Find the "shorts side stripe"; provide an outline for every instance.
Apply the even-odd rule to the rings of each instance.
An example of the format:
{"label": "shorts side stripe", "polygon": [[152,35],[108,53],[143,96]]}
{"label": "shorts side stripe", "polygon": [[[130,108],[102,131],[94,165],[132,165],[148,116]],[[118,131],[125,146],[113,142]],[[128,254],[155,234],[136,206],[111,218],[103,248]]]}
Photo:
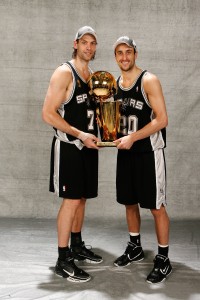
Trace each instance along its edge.
{"label": "shorts side stripe", "polygon": [[59,196],[59,179],[60,163],[60,140],[56,139],[54,147],[54,173],[53,178],[54,186],[54,190],[56,195]]}
{"label": "shorts side stripe", "polygon": [[163,203],[164,206],[166,206],[166,182],[165,165],[165,161],[164,156],[163,149],[159,149],[154,151],[155,166],[156,182],[156,208],[159,209]]}

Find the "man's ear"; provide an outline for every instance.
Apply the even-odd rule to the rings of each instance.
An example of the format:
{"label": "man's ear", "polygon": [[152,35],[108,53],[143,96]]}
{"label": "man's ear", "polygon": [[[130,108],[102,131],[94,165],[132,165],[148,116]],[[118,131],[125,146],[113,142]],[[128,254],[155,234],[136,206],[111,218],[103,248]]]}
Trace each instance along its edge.
{"label": "man's ear", "polygon": [[78,43],[76,39],[74,42],[74,49],[77,49],[77,45]]}
{"label": "man's ear", "polygon": [[136,60],[138,56],[138,52],[135,52],[135,58]]}

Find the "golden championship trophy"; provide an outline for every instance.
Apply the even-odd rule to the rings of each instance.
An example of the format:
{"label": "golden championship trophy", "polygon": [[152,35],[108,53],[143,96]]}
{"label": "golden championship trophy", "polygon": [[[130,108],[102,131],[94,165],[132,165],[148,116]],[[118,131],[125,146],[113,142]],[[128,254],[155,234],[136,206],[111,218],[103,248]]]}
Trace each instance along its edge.
{"label": "golden championship trophy", "polygon": [[120,120],[120,110],[121,102],[120,100],[114,101],[113,97],[117,90],[117,86],[115,78],[109,72],[105,71],[97,71],[90,76],[88,83],[90,90],[90,94],[95,102],[96,104],[96,108],[98,123],[100,131],[101,142],[97,142],[97,146],[105,147],[116,146],[116,144],[112,142],[117,139],[117,132],[119,132]]}

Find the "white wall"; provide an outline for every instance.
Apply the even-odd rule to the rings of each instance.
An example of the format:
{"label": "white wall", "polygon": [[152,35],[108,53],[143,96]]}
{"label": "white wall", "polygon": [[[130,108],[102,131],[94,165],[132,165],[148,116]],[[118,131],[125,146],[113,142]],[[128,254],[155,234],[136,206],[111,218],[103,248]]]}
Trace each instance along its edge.
{"label": "white wall", "polygon": [[[129,35],[136,40],[139,51],[138,65],[156,74],[159,78],[162,84],[169,116],[169,125],[167,131],[168,146],[166,152],[168,179],[168,211],[172,218],[199,218],[200,162],[200,141],[199,130],[200,102],[199,50],[200,46],[199,31],[200,20],[199,16],[200,4],[199,0],[139,0],[107,0],[97,1],[87,0],[83,1],[79,0],[35,0],[25,1],[21,0],[9,1],[0,0],[0,31],[1,35],[0,54],[0,197],[0,217],[29,217],[48,218],[55,217],[61,200],[48,192],[49,162],[51,141],[53,134],[53,130],[41,121],[41,110],[51,74],[59,64],[71,58],[73,39],[78,28],[84,25],[89,25],[95,28],[98,35],[98,48],[96,58],[92,65],[93,70],[107,70],[117,76],[119,71],[114,59],[112,45],[117,38],[122,35]],[[89,201],[87,208],[87,216],[118,217],[124,216],[124,208],[115,202],[115,169],[116,149],[101,149],[100,154],[99,197]],[[149,217],[149,212],[143,210],[143,214]]]}

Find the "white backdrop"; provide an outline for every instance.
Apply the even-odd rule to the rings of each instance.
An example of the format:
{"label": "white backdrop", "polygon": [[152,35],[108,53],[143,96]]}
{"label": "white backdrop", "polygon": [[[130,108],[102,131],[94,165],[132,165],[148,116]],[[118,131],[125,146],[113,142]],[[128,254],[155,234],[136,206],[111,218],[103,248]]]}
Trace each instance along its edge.
{"label": "white backdrop", "polygon": [[[199,0],[167,0],[106,0],[98,1],[84,0],[56,0],[6,1],[0,0],[0,30],[1,34],[0,55],[0,206],[0,217],[27,217],[48,218],[55,217],[61,200],[48,192],[49,167],[50,147],[53,134],[53,130],[41,121],[41,110],[51,74],[59,64],[71,58],[73,39],[78,28],[84,25],[89,25],[95,28],[98,35],[98,47],[96,58],[92,64],[94,70],[105,69],[117,76],[119,71],[114,59],[112,45],[117,38],[122,35],[130,35],[137,43],[139,52],[138,65],[156,74],[159,78],[162,84],[169,116],[169,125],[167,129],[167,137],[168,145],[166,151],[168,182],[168,211],[172,218],[199,218],[200,160],[199,115],[200,117],[199,76],[200,20],[199,16],[200,4]],[[124,208],[115,202],[115,171],[116,149],[101,149],[100,154],[99,193],[98,199],[89,200],[87,208],[87,216],[111,218],[124,216]],[[149,216],[148,210],[141,213]]]}

